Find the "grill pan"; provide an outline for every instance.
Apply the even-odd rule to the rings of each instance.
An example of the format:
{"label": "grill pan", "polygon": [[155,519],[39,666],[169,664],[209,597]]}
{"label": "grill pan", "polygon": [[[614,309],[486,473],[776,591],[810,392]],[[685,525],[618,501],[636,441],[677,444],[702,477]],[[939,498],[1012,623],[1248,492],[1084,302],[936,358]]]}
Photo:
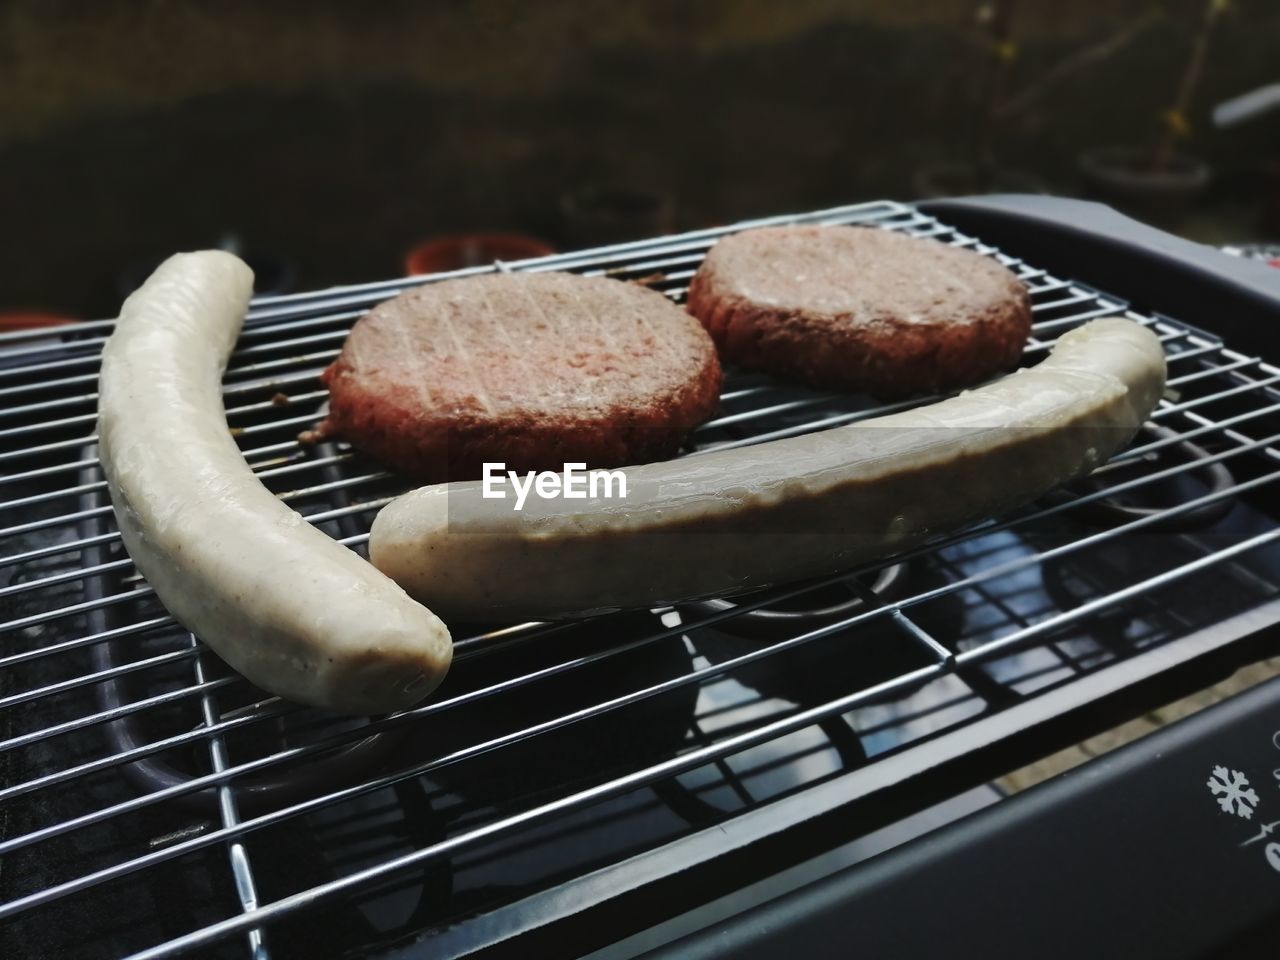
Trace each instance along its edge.
{"label": "grill pan", "polygon": [[[1157,332],[1169,356],[1170,390],[1136,442],[1088,481],[1026,508],[853,573],[728,601],[621,614],[573,624],[454,624],[455,670],[431,701],[403,714],[351,722],[285,703],[250,687],[168,617],[120,547],[93,440],[98,355],[112,321],[0,337],[0,921],[23,951],[72,957],[395,955],[428,946],[432,956],[566,954],[595,948],[662,919],[668,902],[695,903],[901,816],[1271,651],[1280,614],[1280,541],[1274,481],[1280,478],[1280,369],[1267,361],[1256,328],[1224,339],[1225,318],[1179,309],[1156,276],[1196,279],[1166,248],[1159,271],[1114,276],[1121,258],[1097,254],[1067,274],[1126,291],[1133,301],[1048,271],[984,241],[1008,228],[977,206],[923,207],[877,202],[452,273],[255,300],[224,382],[229,422],[258,477],[313,524],[360,551],[375,512],[406,485],[342,445],[300,446],[295,436],[315,422],[326,396],[317,379],[354,321],[373,304],[420,283],[496,270],[564,270],[643,281],[678,301],[705,251],[723,233],[771,223],[849,223],[909,232],[996,256],[1030,287],[1036,322],[1025,360],[1040,360],[1059,334],[1097,316],[1127,316]],[[689,450],[746,445],[864,419],[931,399],[877,406],[864,397],[821,394],[730,370],[717,417],[696,431]],[[1229,303],[1276,317],[1280,306],[1248,291]],[[938,217],[985,226],[981,240]],[[1064,227],[1043,222],[1028,248]],[[1073,247],[1059,235],[1044,262]]]}

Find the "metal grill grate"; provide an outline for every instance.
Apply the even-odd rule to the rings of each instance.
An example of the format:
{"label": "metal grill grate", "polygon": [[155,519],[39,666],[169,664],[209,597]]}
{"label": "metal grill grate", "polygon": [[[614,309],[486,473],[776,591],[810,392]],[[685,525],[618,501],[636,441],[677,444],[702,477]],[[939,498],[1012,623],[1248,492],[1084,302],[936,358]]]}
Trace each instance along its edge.
{"label": "metal grill grate", "polygon": [[[1170,391],[1137,442],[1077,489],[857,573],[724,604],[699,604],[570,624],[456,625],[457,665],[437,696],[414,711],[366,722],[342,722],[264,695],[227,671],[165,613],[122,552],[92,447],[98,355],[111,321],[82,324],[73,333],[0,336],[0,571],[0,859],[0,922],[57,954],[165,956],[202,946],[218,956],[364,953],[432,935],[442,955],[464,949],[467,919],[534,900],[545,891],[870,770],[913,751],[942,751],[942,736],[1207,628],[1264,611],[1276,618],[1280,531],[1265,504],[1280,471],[1280,368],[1231,350],[1212,334],[1030,267],[903,205],[882,202],[450,274],[556,269],[642,280],[678,300],[709,244],[731,229],[775,223],[864,223],[931,237],[997,257],[1031,288],[1036,320],[1026,359],[1039,360],[1059,334],[1095,316],[1126,315],[1157,331],[1170,359]],[[250,465],[279,496],[337,539],[361,550],[373,516],[403,485],[344,446],[301,447],[295,435],[315,422],[326,395],[316,378],[367,307],[427,279],[415,279],[256,300],[225,379],[228,418]],[[851,422],[927,401],[872,406],[864,397],[819,394],[731,372],[718,416],[697,430],[690,451],[740,446]]]}

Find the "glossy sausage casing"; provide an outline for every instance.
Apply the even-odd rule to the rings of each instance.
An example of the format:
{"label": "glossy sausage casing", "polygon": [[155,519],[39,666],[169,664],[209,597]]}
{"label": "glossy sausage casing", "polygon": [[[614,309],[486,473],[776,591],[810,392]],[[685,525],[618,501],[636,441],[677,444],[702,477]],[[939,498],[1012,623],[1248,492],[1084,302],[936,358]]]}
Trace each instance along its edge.
{"label": "glossy sausage casing", "polygon": [[120,531],[129,554],[170,612],[240,673],[263,689],[295,701],[355,714],[388,712],[415,704],[436,686],[450,665],[452,644],[441,621],[355,553],[331,539],[270,493],[252,473],[228,430],[221,394],[221,375],[239,332],[252,290],[252,271],[230,253],[208,251],[172,256],[127,300],[102,356],[98,426],[100,453]]}
{"label": "glossy sausage casing", "polygon": [[1102,319],[1063,335],[1045,361],[972,391],[925,407],[809,435],[626,469],[628,495],[625,499],[545,500],[530,496],[519,513],[511,500],[484,499],[478,482],[431,485],[402,496],[383,509],[373,524],[369,553],[374,564],[445,616],[479,620],[564,617],[734,593],[838,571],[909,548],[923,539],[1026,504],[1063,482],[1088,473],[1129,442],[1163,393],[1166,363],[1158,337],[1132,320]]}

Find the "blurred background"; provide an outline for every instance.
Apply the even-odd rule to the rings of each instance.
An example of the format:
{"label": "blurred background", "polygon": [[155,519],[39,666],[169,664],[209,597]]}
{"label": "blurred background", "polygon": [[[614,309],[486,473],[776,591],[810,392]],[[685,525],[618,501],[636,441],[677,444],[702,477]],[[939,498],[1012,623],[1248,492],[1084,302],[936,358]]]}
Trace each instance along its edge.
{"label": "blurred background", "polygon": [[1280,83],[1280,4],[1273,0],[907,0],[655,0],[603,3],[586,0],[439,0],[435,2],[67,2],[0,0],[0,222],[5,229],[0,311],[107,317],[156,260],[175,250],[226,244],[257,260],[261,291],[280,291],[385,278],[479,258],[516,256],[882,197],[902,199],[992,191],[1032,191],[1097,197],[1192,238],[1218,243],[1280,239],[1280,111],[1272,84]]}

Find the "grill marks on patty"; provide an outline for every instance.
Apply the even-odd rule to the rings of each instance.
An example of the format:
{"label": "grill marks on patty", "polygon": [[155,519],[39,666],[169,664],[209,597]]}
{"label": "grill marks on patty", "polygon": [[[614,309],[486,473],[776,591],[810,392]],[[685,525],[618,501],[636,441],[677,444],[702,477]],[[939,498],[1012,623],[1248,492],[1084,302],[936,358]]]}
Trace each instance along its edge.
{"label": "grill marks on patty", "polygon": [[705,324],[725,360],[821,389],[865,391],[887,399],[966,386],[1017,364],[1031,328],[1030,296],[1013,274],[991,258],[933,241],[871,227],[767,227],[726,237],[713,247],[690,283],[688,309]]}
{"label": "grill marks on patty", "polygon": [[388,465],[426,482],[479,477],[484,462],[502,461],[518,470],[562,470],[566,461],[598,466],[619,466],[672,456],[687,433],[715,411],[722,375],[712,342],[697,321],[656,291],[618,281],[559,273],[492,274],[429,284],[378,305],[355,325],[336,361],[321,376],[330,391],[330,412],[315,434],[341,438]]}

